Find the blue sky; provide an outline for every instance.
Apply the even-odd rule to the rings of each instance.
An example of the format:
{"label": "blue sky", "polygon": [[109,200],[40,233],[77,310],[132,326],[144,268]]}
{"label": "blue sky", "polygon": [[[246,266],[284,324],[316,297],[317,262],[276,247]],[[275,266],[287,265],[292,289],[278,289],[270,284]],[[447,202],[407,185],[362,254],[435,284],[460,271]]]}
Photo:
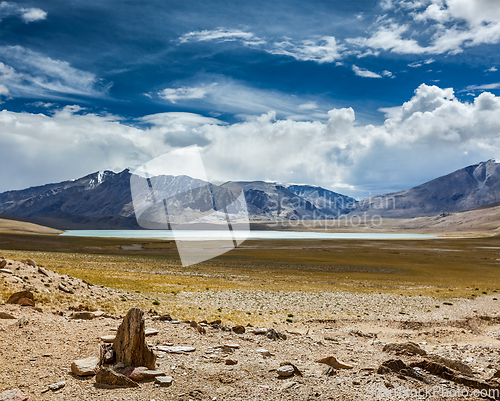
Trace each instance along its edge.
{"label": "blue sky", "polygon": [[97,170],[133,168],[175,148],[197,144],[202,147],[207,167],[215,180],[266,180],[316,184],[350,195],[361,197],[407,188],[481,160],[500,157],[500,50],[500,2],[491,0],[256,1],[51,1],[2,1],[0,5],[0,141],[4,163],[0,191],[74,178]]}

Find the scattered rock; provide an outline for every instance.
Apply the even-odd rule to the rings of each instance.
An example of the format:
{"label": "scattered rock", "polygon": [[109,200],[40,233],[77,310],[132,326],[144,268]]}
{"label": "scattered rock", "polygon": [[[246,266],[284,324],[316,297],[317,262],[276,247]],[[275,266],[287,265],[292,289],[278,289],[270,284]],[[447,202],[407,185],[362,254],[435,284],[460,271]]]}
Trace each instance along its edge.
{"label": "scattered rock", "polygon": [[225,364],[228,365],[235,365],[239,362],[238,361],[234,359],[228,359],[230,358],[226,359],[225,360]]}
{"label": "scattered rock", "polygon": [[155,384],[159,386],[160,387],[169,387],[171,386],[173,382],[173,378],[169,376],[157,376],[159,377],[155,377]]}
{"label": "scattered rock", "polygon": [[397,356],[401,354],[414,355],[419,355],[423,356],[426,355],[426,351],[421,348],[416,344],[412,342],[405,343],[390,343],[385,345],[383,349],[384,352],[395,352]]}
{"label": "scattered rock", "polygon": [[279,377],[290,377],[294,375],[294,370],[293,366],[289,365],[285,365],[280,367],[276,370],[276,371]]}
{"label": "scattered rock", "polygon": [[150,328],[146,328],[148,329],[145,329],[145,336],[151,336],[156,335],[160,332],[158,330]]}
{"label": "scattered rock", "polygon": [[288,362],[283,362],[279,365],[282,367],[283,366],[289,365],[287,366],[292,366],[292,367],[294,370],[294,374],[299,376],[303,376],[302,372],[296,366],[290,362],[286,361]]}
{"label": "scattered rock", "polygon": [[156,365],[156,357],[154,353],[148,346],[145,339],[143,312],[140,308],[131,308],[127,314],[118,329],[113,347],[115,351],[117,362],[121,362],[128,366],[145,366],[151,369],[155,369]]}
{"label": "scattered rock", "polygon": [[262,335],[267,333],[268,331],[268,329],[264,328],[254,328],[248,331],[252,332],[254,334],[258,335]]}
{"label": "scattered rock", "polygon": [[315,361],[318,363],[322,363],[330,366],[335,369],[351,369],[354,367],[337,360],[335,357],[331,356]]}
{"label": "scattered rock", "polygon": [[7,260],[3,259],[0,262],[0,268],[2,269],[6,267],[7,265]]}
{"label": "scattered rock", "polygon": [[71,293],[71,289],[70,291],[64,284],[60,283],[58,286],[58,289],[66,293]]}
{"label": "scattered rock", "polygon": [[237,334],[244,334],[245,332],[245,327],[241,325],[237,325],[237,326],[232,327],[232,331]]}
{"label": "scattered rock", "polygon": [[18,320],[17,324],[19,327],[23,327],[25,326],[29,323],[29,319],[23,316],[19,319]]}
{"label": "scattered rock", "polygon": [[180,354],[191,352],[197,350],[193,347],[183,346],[156,346],[155,348],[156,350],[169,353]]}
{"label": "scattered rock", "polygon": [[62,382],[57,382],[50,385],[45,389],[40,392],[43,393],[50,391],[48,390],[55,391],[56,391],[64,387],[65,387],[66,383],[65,381],[60,381]]}
{"label": "scattered rock", "polygon": [[203,326],[199,325],[197,327],[197,331],[201,334],[206,334],[206,330]]}
{"label": "scattered rock", "polygon": [[[133,368],[132,372],[128,375],[127,376],[131,379],[135,381],[147,381],[152,380],[157,377],[164,376],[165,376],[165,372],[158,370],[151,370],[146,367],[136,367],[138,368]],[[126,374],[123,371],[122,374]]]}
{"label": "scattered rock", "polygon": [[27,401],[29,397],[26,395],[20,390],[16,388],[16,389],[7,390],[1,393],[0,394],[0,401]]}
{"label": "scattered rock", "polygon": [[14,274],[13,273],[12,271],[8,269],[0,268],[0,273]]}
{"label": "scattered rock", "polygon": [[8,304],[21,304],[19,303],[22,299],[23,302],[28,302],[25,300],[27,300],[31,301],[32,305],[31,306],[35,305],[34,301],[34,297],[32,292],[28,290],[24,290],[24,291],[17,292],[12,294],[7,301]]}
{"label": "scattered rock", "polygon": [[114,343],[116,339],[116,336],[114,335],[105,335],[100,337],[101,340],[106,343]]}
{"label": "scattered rock", "polygon": [[266,333],[266,335],[269,339],[276,340],[280,339],[285,340],[287,339],[287,336],[284,334],[275,330],[276,329],[270,328]]}
{"label": "scattered rock", "polygon": [[470,366],[462,362],[457,360],[453,360],[436,355],[428,355],[427,358],[433,361],[455,370],[466,375],[473,376],[473,371]]}
{"label": "scattered rock", "polygon": [[91,320],[95,318],[97,316],[92,312],[73,312],[70,316],[70,318],[75,319],[87,320]]}
{"label": "scattered rock", "polygon": [[257,349],[255,352],[260,354],[265,357],[269,357],[273,355],[267,350],[265,349]]}
{"label": "scattered rock", "polygon": [[29,266],[35,267],[37,266],[35,261],[31,259],[26,259],[26,264],[31,265]]}
{"label": "scattered rock", "polygon": [[5,312],[1,312],[0,310],[0,319],[15,319],[15,318],[12,314]]}
{"label": "scattered rock", "polygon": [[96,377],[96,383],[103,386],[115,387],[123,387],[127,388],[138,387],[140,386],[134,381],[125,376],[110,369],[105,367],[101,367],[101,369],[97,372]]}
{"label": "scattered rock", "polygon": [[354,329],[349,331],[349,335],[358,337],[367,338],[376,338],[377,336],[376,334],[366,333],[364,333],[357,329]]}
{"label": "scattered rock", "polygon": [[170,315],[169,314],[166,314],[159,316],[159,320],[162,321],[172,321],[172,319]]}
{"label": "scattered rock", "polygon": [[189,323],[191,327],[195,328],[198,327],[198,323],[195,321],[190,321]]}
{"label": "scattered rock", "polygon": [[23,298],[19,300],[17,304],[21,306],[29,306],[34,307],[35,305],[34,301],[28,298]]}
{"label": "scattered rock", "polygon": [[71,365],[71,370],[75,375],[80,376],[91,376],[96,374],[99,369],[99,358],[93,357],[89,357],[87,358],[73,361]]}
{"label": "scattered rock", "polygon": [[49,273],[43,268],[39,266],[37,270],[39,273],[45,276],[49,277]]}
{"label": "scattered rock", "polygon": [[228,344],[224,344],[223,347],[226,347],[232,349],[239,349],[240,347],[240,345],[235,343],[226,343]]}

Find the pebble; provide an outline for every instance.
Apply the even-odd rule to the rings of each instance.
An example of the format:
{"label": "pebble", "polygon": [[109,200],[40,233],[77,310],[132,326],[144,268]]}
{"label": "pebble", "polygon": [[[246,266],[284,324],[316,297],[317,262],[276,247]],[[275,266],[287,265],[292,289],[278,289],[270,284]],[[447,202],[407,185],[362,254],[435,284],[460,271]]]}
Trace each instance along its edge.
{"label": "pebble", "polygon": [[99,366],[99,358],[95,357],[89,357],[87,358],[73,361],[71,365],[71,370],[75,375],[80,376],[91,376],[96,374],[98,370]]}
{"label": "pebble", "polygon": [[294,372],[294,368],[290,365],[286,365],[279,367],[276,371],[279,377],[288,377],[293,376]]}
{"label": "pebble", "polygon": [[4,268],[0,269],[0,273],[13,274],[13,272],[12,271],[8,269],[2,269]]}
{"label": "pebble", "polygon": [[103,342],[109,343],[113,343],[115,340],[116,336],[114,335],[105,335],[100,337]]}
{"label": "pebble", "polygon": [[155,384],[159,386],[160,387],[169,387],[171,386],[173,382],[173,378],[169,376],[157,376],[159,377],[155,377]]}
{"label": "pebble", "polygon": [[237,360],[233,359],[226,359],[225,362],[226,365],[235,365],[239,362]]}
{"label": "pebble", "polygon": [[260,354],[265,357],[270,357],[272,355],[268,350],[264,349],[258,349],[254,351]]}
{"label": "pebble", "polygon": [[150,328],[146,328],[148,329],[145,329],[145,336],[151,336],[156,335],[160,332],[158,330]]}
{"label": "pebble", "polygon": [[156,350],[165,352],[170,353],[180,354],[185,353],[192,352],[196,350],[196,348],[187,346],[156,346],[155,348]]}
{"label": "pebble", "polygon": [[225,347],[233,349],[239,349],[240,347],[240,345],[235,343],[226,343],[228,344],[224,344],[223,347]]}

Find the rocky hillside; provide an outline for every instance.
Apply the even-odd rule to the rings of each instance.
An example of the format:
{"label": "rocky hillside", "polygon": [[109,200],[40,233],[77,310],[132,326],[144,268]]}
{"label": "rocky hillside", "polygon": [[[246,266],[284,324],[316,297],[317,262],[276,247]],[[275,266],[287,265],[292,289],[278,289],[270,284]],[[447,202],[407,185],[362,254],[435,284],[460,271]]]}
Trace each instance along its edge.
{"label": "rocky hillside", "polygon": [[442,213],[459,212],[495,203],[500,201],[500,164],[493,160],[469,166],[410,189],[384,195],[367,198],[357,203],[354,207],[352,213],[360,214],[365,212],[369,215],[381,215],[382,217],[409,218],[438,215]]}
{"label": "rocky hillside", "polygon": [[[10,191],[0,194],[0,215],[9,218],[19,219],[60,229],[133,229],[140,228],[137,223],[131,192],[131,173],[127,169],[119,173],[109,171],[93,173],[79,179],[41,186],[18,191]],[[319,187],[305,186],[289,186],[258,181],[252,182],[227,182],[219,186],[206,183],[187,176],[159,176],[151,179],[151,186],[167,201],[166,205],[170,215],[177,215],[186,210],[190,211],[193,215],[183,217],[196,217],[210,211],[211,207],[221,210],[236,199],[243,189],[251,220],[298,219],[331,219],[337,217],[344,209],[346,204],[353,203],[354,199]],[[164,206],[162,202],[156,202],[158,207],[150,207],[151,197],[150,188],[142,182],[142,187],[133,186],[139,195],[142,202],[140,216],[148,228],[167,228],[149,224],[148,222],[161,221],[157,214],[164,214]]]}

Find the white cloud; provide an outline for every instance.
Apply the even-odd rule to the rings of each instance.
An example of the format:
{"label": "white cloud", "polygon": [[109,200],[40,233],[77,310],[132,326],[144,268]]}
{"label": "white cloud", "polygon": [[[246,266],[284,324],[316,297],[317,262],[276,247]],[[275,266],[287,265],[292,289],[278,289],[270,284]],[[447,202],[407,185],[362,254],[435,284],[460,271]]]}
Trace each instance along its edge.
{"label": "white cloud", "polygon": [[500,89],[500,83],[490,83],[492,84],[473,85],[468,86],[466,89],[468,91],[483,90],[489,90]]}
{"label": "white cloud", "polygon": [[207,86],[195,87],[188,87],[184,86],[177,88],[166,88],[162,90],[158,93],[158,96],[163,99],[168,100],[172,103],[177,103],[175,102],[179,100],[192,99],[203,99],[217,83],[212,84]]}
{"label": "white cloud", "polygon": [[383,76],[391,78],[395,78],[394,74],[390,71],[386,70],[383,70],[381,73]]}
{"label": "white cloud", "polygon": [[193,31],[182,35],[179,39],[180,43],[208,41],[226,42],[239,41],[246,45],[258,45],[266,42],[257,37],[252,33],[239,30],[231,30],[223,28],[218,28],[214,30]]}
{"label": "white cloud", "polygon": [[296,42],[289,40],[274,43],[273,47],[267,50],[267,52],[272,54],[289,56],[301,61],[314,61],[320,64],[333,62],[342,58],[342,52],[345,48],[343,45],[339,45],[334,36],[324,36],[317,39],[305,40]]}
{"label": "white cloud", "polygon": [[352,108],[334,109],[328,112],[327,121],[303,121],[277,119],[273,111],[232,124],[190,113],[165,113],[146,116],[138,121],[143,128],[128,126],[117,117],[96,115],[80,109],[68,107],[51,115],[20,113],[4,110],[0,112],[0,145],[3,155],[3,173],[0,177],[0,190],[19,188],[82,176],[98,169],[134,167],[177,147],[197,144],[202,147],[205,162],[213,180],[273,180],[283,182],[302,182],[320,185],[343,192],[350,188],[348,194],[362,196],[405,188],[476,162],[500,157],[500,97],[484,91],[471,102],[462,102],[455,97],[452,89],[421,85],[409,101],[388,110],[385,122],[380,125],[358,125]]}
{"label": "white cloud", "polygon": [[318,108],[318,106],[316,102],[307,102],[309,103],[300,104],[298,107],[299,109],[304,110],[314,110]]}
{"label": "white cloud", "polygon": [[38,8],[30,8],[28,9],[21,9],[22,14],[21,15],[22,19],[27,23],[46,19],[47,15],[48,14],[44,11]]}
{"label": "white cloud", "polygon": [[47,16],[47,14],[44,10],[37,8],[24,8],[20,7],[16,4],[11,3],[3,0],[0,4],[0,20],[3,18],[15,16],[21,17],[25,23],[27,23],[44,20]]}
{"label": "white cloud", "polygon": [[51,97],[56,98],[65,95],[81,95],[97,97],[105,95],[110,87],[104,85],[92,73],[74,68],[66,61],[54,60],[39,53],[32,51],[21,46],[0,46],[0,83],[6,86],[12,96],[37,97]]}
{"label": "white cloud", "polygon": [[492,66],[492,67],[484,71],[487,72],[496,72],[499,70],[494,66]]}
{"label": "white cloud", "polygon": [[355,65],[353,65],[352,68],[355,74],[356,75],[361,77],[370,78],[382,78],[382,76],[374,72],[364,69],[360,68]]}

